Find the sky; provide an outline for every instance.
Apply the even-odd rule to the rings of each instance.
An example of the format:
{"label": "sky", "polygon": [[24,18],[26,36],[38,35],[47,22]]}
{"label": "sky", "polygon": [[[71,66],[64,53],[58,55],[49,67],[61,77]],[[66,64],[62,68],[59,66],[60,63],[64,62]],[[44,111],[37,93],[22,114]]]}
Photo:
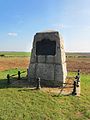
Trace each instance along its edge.
{"label": "sky", "polygon": [[90,52],[90,0],[0,0],[0,51],[30,51],[32,47],[32,44],[34,36],[37,33],[35,32],[40,32],[50,30],[56,30],[60,32],[64,39],[65,49],[66,52]]}

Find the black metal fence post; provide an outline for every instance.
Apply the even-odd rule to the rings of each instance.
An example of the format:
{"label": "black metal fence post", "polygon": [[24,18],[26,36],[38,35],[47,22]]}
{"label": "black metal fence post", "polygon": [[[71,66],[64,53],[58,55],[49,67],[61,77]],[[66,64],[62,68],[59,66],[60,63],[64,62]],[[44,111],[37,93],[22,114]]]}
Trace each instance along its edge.
{"label": "black metal fence post", "polygon": [[77,94],[76,91],[77,82],[74,80],[73,89],[72,95],[76,95]]}
{"label": "black metal fence post", "polygon": [[27,75],[26,75],[28,79],[28,67],[27,69]]}
{"label": "black metal fence post", "polygon": [[10,84],[10,76],[11,75],[7,74],[7,84]]}
{"label": "black metal fence post", "polygon": [[78,70],[78,82],[80,82],[80,70]]}
{"label": "black metal fence post", "polygon": [[37,85],[36,89],[41,89],[40,80],[40,78],[37,78]]}
{"label": "black metal fence post", "polygon": [[77,76],[75,78],[77,82],[77,87],[79,87],[80,77],[80,70],[78,70]]}
{"label": "black metal fence post", "polygon": [[18,72],[18,80],[20,80],[20,74],[21,74],[19,70]]}
{"label": "black metal fence post", "polygon": [[78,76],[80,76],[80,70],[78,70]]}

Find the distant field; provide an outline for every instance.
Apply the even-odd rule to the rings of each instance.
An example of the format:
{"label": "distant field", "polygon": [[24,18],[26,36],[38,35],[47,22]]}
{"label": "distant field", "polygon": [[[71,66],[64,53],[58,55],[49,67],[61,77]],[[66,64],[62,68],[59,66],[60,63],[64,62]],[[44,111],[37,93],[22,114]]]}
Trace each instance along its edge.
{"label": "distant field", "polygon": [[31,55],[31,53],[29,52],[0,52],[0,56],[3,57],[27,57]]}
{"label": "distant field", "polygon": [[[21,68],[27,68],[29,65],[31,53],[29,52],[0,52],[0,57],[1,55],[0,60],[0,69],[1,71],[10,69]],[[66,53],[67,58],[66,56],[66,58],[67,68],[69,72],[73,72],[78,70],[79,69],[82,71],[80,72],[86,73],[90,73],[90,53]]]}
{"label": "distant field", "polygon": [[90,58],[90,53],[77,53],[69,52],[71,53],[67,52],[66,51],[66,56],[70,58],[70,57],[73,58],[71,57],[76,58]]}
{"label": "distant field", "polygon": [[[0,52],[0,57],[30,57],[31,56],[31,52]],[[90,58],[90,53],[73,53],[69,52],[71,53],[67,52],[66,53],[66,57],[71,58]]]}

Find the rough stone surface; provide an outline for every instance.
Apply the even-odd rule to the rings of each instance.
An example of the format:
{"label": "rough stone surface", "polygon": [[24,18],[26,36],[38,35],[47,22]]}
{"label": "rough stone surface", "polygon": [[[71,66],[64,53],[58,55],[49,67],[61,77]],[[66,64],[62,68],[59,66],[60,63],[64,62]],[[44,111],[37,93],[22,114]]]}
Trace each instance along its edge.
{"label": "rough stone surface", "polygon": [[[30,66],[28,70],[28,76],[31,78],[35,78],[35,70],[36,64],[34,63],[32,64],[30,64]],[[29,75],[29,73],[30,73],[30,74]]]}
{"label": "rough stone surface", "polygon": [[63,76],[63,72],[62,65],[55,65],[55,80],[58,81],[62,82],[63,78],[64,80]]}
{"label": "rough stone surface", "polygon": [[40,63],[37,65],[36,72],[36,77],[38,78],[39,77],[44,80],[54,80],[54,65],[52,64],[47,64],[43,63],[45,64]]}
{"label": "rough stone surface", "polygon": [[46,57],[46,63],[54,64],[55,62],[55,57],[50,55],[49,55],[47,56]]}
{"label": "rough stone surface", "polygon": [[45,63],[45,56],[40,55],[39,57],[38,55],[38,63]]}
{"label": "rough stone surface", "polygon": [[[64,43],[62,38],[57,31],[54,31],[50,32],[44,32],[36,33],[36,35],[34,37],[33,45],[32,50],[31,59],[28,72],[28,76],[29,80],[35,81],[34,80],[36,79],[34,78],[40,77],[41,81],[43,81],[49,83],[46,81],[53,81],[53,85],[54,87],[57,83],[61,82],[59,83],[64,83],[67,75],[66,62],[66,58],[64,48]],[[53,54],[54,53],[56,54]]]}

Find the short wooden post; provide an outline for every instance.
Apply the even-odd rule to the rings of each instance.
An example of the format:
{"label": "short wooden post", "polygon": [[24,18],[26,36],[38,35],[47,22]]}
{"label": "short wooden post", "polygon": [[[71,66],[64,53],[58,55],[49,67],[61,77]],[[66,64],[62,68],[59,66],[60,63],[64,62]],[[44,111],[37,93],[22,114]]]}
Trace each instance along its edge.
{"label": "short wooden post", "polygon": [[11,75],[7,74],[7,84],[10,84],[10,76]]}
{"label": "short wooden post", "polygon": [[40,78],[37,78],[37,85],[36,89],[41,89],[40,80]]}
{"label": "short wooden post", "polygon": [[20,80],[20,74],[21,74],[19,70],[18,72],[18,80]]}

